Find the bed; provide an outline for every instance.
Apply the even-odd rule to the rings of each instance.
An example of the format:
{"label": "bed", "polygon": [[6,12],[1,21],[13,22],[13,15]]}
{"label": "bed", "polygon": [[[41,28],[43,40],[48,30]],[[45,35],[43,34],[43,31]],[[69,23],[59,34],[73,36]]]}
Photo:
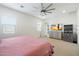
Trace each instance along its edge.
{"label": "bed", "polygon": [[20,36],[18,37],[9,38],[5,39],[2,39],[0,46],[0,56],[49,56],[53,54],[54,53],[53,48],[54,47],[50,44],[49,44],[47,40],[43,40],[43,39],[30,36]]}

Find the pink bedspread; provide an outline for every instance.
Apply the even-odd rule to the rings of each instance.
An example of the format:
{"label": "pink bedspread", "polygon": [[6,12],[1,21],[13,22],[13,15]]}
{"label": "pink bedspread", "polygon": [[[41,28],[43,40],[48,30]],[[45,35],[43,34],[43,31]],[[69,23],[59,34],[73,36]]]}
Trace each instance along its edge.
{"label": "pink bedspread", "polygon": [[2,39],[2,43],[0,45],[0,56],[41,56],[52,55],[53,51],[53,46],[50,45],[46,40],[40,39],[34,37],[26,36],[22,36],[18,37],[10,38],[6,39]]}

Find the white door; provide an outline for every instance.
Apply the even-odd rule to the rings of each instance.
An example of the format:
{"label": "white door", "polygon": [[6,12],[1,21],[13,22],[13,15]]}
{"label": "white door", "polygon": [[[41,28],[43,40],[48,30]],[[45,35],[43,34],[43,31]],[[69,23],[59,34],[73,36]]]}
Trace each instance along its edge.
{"label": "white door", "polygon": [[42,27],[41,33],[41,37],[48,37],[48,24],[45,22],[43,22]]}

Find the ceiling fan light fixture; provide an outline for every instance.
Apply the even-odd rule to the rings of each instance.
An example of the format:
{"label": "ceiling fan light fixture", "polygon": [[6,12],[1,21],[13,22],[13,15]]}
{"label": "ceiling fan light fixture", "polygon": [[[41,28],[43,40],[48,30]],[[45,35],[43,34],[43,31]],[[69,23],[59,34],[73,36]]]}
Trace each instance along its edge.
{"label": "ceiling fan light fixture", "polygon": [[44,12],[41,12],[40,16],[41,14],[41,16],[45,16]]}

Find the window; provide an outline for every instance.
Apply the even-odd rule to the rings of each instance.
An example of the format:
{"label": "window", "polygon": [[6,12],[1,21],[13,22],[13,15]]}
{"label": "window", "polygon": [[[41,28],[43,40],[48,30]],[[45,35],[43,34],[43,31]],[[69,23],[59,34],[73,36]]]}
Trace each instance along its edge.
{"label": "window", "polygon": [[15,33],[15,26],[14,25],[10,25],[4,24],[3,26],[2,24],[3,33],[9,34],[7,33]]}
{"label": "window", "polygon": [[15,33],[16,23],[16,19],[12,17],[6,16],[2,17],[1,19],[2,31],[4,34],[11,34]]}

